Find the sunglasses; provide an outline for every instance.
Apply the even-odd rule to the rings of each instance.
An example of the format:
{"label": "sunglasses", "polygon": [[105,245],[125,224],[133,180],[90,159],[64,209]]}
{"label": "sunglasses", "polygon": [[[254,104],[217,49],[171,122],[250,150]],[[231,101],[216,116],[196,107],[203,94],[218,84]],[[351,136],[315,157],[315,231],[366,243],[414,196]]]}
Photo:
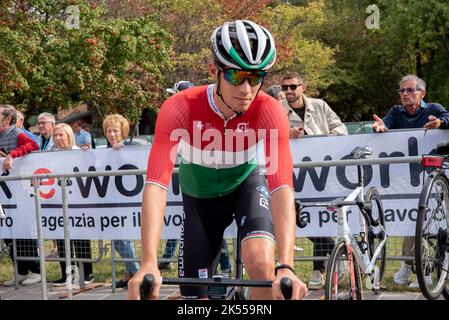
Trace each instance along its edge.
{"label": "sunglasses", "polygon": [[411,88],[401,88],[403,89],[399,89],[396,91],[400,94],[407,93],[407,94],[411,94],[417,91],[421,91],[421,89]]}
{"label": "sunglasses", "polygon": [[255,86],[263,82],[264,78],[267,74],[267,72],[265,71],[249,71],[233,69],[227,69],[225,70],[221,69],[224,75],[224,79],[228,81],[230,83],[234,85],[241,85],[247,78],[251,86]]}
{"label": "sunglasses", "polygon": [[283,91],[288,91],[288,89],[289,87],[291,91],[295,91],[298,87],[304,85],[302,84],[293,84],[289,85],[281,85],[282,92]]}

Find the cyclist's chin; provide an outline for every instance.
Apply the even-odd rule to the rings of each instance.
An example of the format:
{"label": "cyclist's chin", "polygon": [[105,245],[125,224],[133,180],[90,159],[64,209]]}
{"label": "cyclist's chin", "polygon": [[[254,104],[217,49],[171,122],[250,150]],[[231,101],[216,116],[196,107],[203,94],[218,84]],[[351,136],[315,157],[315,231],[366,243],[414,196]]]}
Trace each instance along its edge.
{"label": "cyclist's chin", "polygon": [[248,110],[252,102],[252,100],[248,99],[234,99],[235,102],[234,107],[233,109],[238,112],[244,112]]}

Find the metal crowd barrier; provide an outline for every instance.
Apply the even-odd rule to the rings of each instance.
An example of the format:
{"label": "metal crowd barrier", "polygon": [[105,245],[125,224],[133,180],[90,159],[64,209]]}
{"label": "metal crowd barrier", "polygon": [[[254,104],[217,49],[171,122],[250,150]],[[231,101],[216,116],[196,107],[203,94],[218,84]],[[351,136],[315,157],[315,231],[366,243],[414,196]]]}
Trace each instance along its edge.
{"label": "metal crowd barrier", "polygon": [[[146,169],[139,169],[136,170],[100,171],[92,172],[79,172],[59,174],[58,173],[30,175],[4,176],[0,176],[0,182],[5,181],[30,180],[33,183],[36,213],[37,233],[37,241],[38,255],[21,256],[17,254],[16,239],[13,240],[14,274],[16,281],[16,288],[18,288],[17,279],[17,261],[39,261],[41,273],[41,279],[42,299],[47,300],[46,270],[45,261],[53,262],[58,261],[65,261],[66,266],[71,266],[71,262],[80,262],[80,286],[84,286],[83,271],[83,264],[99,262],[105,255],[107,248],[104,246],[102,241],[98,241],[98,257],[94,259],[78,258],[72,258],[70,254],[65,254],[65,258],[49,257],[45,255],[44,241],[41,221],[41,207],[39,193],[39,180],[54,178],[61,180],[62,202],[64,229],[64,253],[71,252],[70,230],[68,220],[69,215],[68,211],[67,196],[67,179],[71,178],[82,177],[127,176],[125,175],[146,175]],[[366,165],[391,164],[404,163],[418,163],[422,160],[420,156],[412,157],[382,158],[351,160],[341,160],[310,162],[303,162],[294,164],[294,168],[304,168],[357,165],[359,164]],[[141,260],[137,256],[133,258],[117,258],[115,252],[114,241],[111,239],[111,260],[112,290],[115,291],[116,267],[116,262],[138,262]],[[295,261],[308,261],[327,260],[328,257],[313,256],[313,250],[308,249],[304,252],[312,252],[312,255],[307,256],[299,253],[295,255]],[[392,260],[413,260],[414,257],[403,257],[398,249],[394,255],[387,255],[387,259]],[[310,246],[305,238],[298,238],[297,243],[297,247],[303,247]],[[67,288],[67,295],[68,299],[73,299],[73,288],[69,285]],[[66,277],[71,278],[71,268],[66,268]],[[160,259],[164,261],[176,262],[175,258],[171,259]],[[174,173],[177,173],[178,168],[174,168]],[[391,243],[390,236],[389,243],[389,248]]]}

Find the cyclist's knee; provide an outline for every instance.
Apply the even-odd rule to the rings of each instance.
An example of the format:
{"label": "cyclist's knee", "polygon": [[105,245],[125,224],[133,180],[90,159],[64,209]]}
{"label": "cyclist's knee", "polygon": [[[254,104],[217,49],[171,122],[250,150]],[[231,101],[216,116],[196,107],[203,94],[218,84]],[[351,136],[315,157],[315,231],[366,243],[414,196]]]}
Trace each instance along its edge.
{"label": "cyclist's knee", "polygon": [[268,279],[274,275],[274,260],[273,256],[268,253],[263,254],[259,252],[254,252],[254,254],[250,254],[244,263],[246,271],[251,278],[256,279]]}

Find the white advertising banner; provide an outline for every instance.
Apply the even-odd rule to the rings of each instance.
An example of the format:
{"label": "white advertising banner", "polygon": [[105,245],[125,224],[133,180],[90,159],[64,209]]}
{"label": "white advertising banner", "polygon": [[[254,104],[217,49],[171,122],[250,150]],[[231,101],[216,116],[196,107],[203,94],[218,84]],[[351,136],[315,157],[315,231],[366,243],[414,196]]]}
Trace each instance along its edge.
{"label": "white advertising banner", "polygon": [[[69,213],[70,235],[71,239],[140,239],[140,209],[145,176],[124,176],[71,178],[67,190]],[[448,139],[448,131],[432,130],[426,133],[422,130],[414,130],[372,134],[330,137],[308,137],[290,142],[294,162],[323,161],[347,159],[351,150],[357,146],[371,146],[373,150],[372,158],[415,156],[430,152],[437,144]],[[19,176],[42,173],[55,173],[62,174],[91,171],[111,171],[146,168],[150,146],[130,146],[118,151],[112,149],[76,150],[35,153],[14,160],[9,176]],[[414,235],[414,230],[419,196],[422,186],[422,170],[419,164],[394,164],[390,165],[364,165],[365,180],[368,186],[377,186],[383,198],[388,234],[393,235]],[[0,197],[6,216],[0,219],[0,238],[37,238],[35,201],[30,180],[0,182]],[[303,202],[324,201],[346,196],[353,190],[357,181],[356,165],[346,167],[308,168],[295,169],[294,176],[295,197]],[[59,179],[43,179],[40,188],[40,196],[43,232],[46,239],[63,239],[62,197]],[[307,208],[302,215],[309,222],[306,228],[296,230],[299,236],[332,236],[336,234],[336,214],[324,208]],[[178,238],[182,221],[182,201],[177,175],[174,175],[168,193],[162,238]],[[352,228],[356,228],[359,216],[350,213],[349,218]],[[226,236],[235,236],[235,225],[226,230]]]}

